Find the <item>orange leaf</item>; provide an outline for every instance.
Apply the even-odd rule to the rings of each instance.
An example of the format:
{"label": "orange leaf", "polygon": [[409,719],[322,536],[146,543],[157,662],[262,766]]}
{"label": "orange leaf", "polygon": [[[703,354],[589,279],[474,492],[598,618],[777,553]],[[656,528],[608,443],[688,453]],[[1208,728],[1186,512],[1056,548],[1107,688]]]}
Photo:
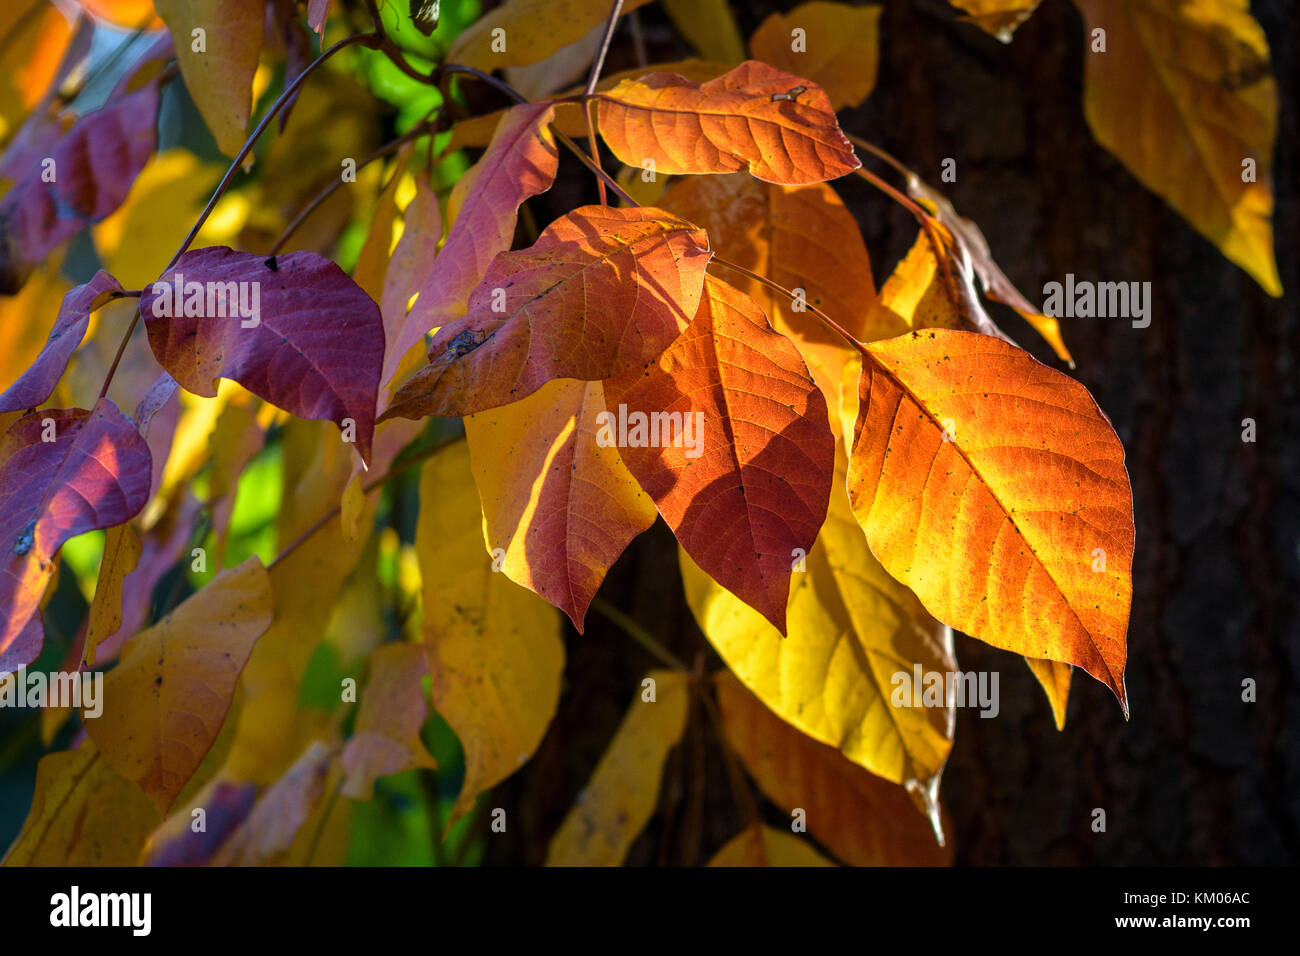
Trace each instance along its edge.
{"label": "orange leaf", "polygon": [[[766,277],[787,288],[803,290],[807,304],[819,308],[860,340],[868,341],[905,332],[908,325],[898,316],[862,307],[876,296],[870,260],[856,221],[830,185],[784,186],[759,182],[744,173],[713,177],[693,177],[677,180],[663,198],[662,207],[705,228],[715,255]],[[728,272],[727,280],[758,303],[775,328],[795,343],[827,400],[833,424],[837,419],[843,366],[857,353],[808,311],[797,311],[790,298],[737,272]]]}
{"label": "orange leaf", "polygon": [[386,373],[424,333],[464,314],[468,297],[484,277],[496,255],[511,248],[520,206],[525,200],[550,189],[557,170],[557,150],[549,125],[555,110],[550,104],[525,104],[509,110],[481,159],[454,185],[448,205],[448,216],[454,223],[442,248],[427,274],[420,277],[411,292],[420,292],[406,324],[406,333],[391,347]]}
{"label": "orange leaf", "polygon": [[1071,665],[1055,661],[1026,657],[1026,663],[1046,694],[1057,729],[1063,730],[1066,720],[1066,709],[1072,672]]}
{"label": "orange leaf", "polygon": [[803,184],[839,178],[862,165],[839,127],[827,94],[812,82],[751,59],[713,80],[699,85],[673,73],[653,73],[636,80],[627,80],[597,97],[600,133],[617,157],[630,166],[643,167],[653,160],[657,174],[710,174],[747,170],[755,177],[774,183]]}
{"label": "orange leaf", "polygon": [[1031,657],[1077,664],[1111,688],[1128,713],[1123,681],[1134,534],[1132,501],[1122,444],[1085,387],[996,338],[949,330],[928,330],[866,345],[848,484],[854,510],[873,552],[890,574],[909,586],[934,617],[987,643]]}
{"label": "orange leaf", "polygon": [[693,560],[717,582],[756,609],[784,634],[790,578],[794,558],[809,551],[826,516],[834,464],[834,445],[825,402],[792,342],[772,329],[752,299],[709,276],[700,309],[689,329],[651,366],[606,382],[607,415],[602,416],[597,443],[617,444],[626,463]]}
{"label": "orange leaf", "polygon": [[762,790],[788,814],[798,807],[805,810],[809,833],[845,862],[854,865],[944,865],[951,856],[939,844],[929,823],[917,809],[903,787],[878,777],[847,759],[836,749],[812,739],[778,717],[726,670],[716,674],[714,681],[726,739]]}
{"label": "orange leaf", "polygon": [[623,209],[586,205],[554,221],[527,250],[499,253],[470,299],[468,314],[440,328],[430,347],[430,363],[404,384],[380,420],[396,417],[461,416],[522,399],[556,377],[596,381],[628,371],[656,358],[688,323],[697,308],[709,253],[706,233],[688,222],[654,208]]}
{"label": "orange leaf", "polygon": [[598,417],[607,407],[601,382],[552,381],[524,400],[466,417],[465,428],[484,514],[484,531],[489,551],[505,550],[501,570],[512,580],[532,590],[566,613],[581,634],[586,610],[607,572],[631,540],[654,522],[656,509],[623,463],[616,448],[597,443]]}
{"label": "orange leaf", "polygon": [[951,0],[952,5],[967,13],[961,19],[977,26],[1003,43],[1010,43],[1015,29],[1032,15],[1041,0]]}

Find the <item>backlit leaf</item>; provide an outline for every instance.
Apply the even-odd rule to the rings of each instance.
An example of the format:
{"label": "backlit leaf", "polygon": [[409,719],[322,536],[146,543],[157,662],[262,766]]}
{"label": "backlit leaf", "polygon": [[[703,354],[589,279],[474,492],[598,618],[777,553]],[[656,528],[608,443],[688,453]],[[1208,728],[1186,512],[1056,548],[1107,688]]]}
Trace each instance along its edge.
{"label": "backlit leaf", "polygon": [[624,465],[617,448],[598,444],[599,416],[607,410],[602,383],[560,380],[551,382],[523,400],[466,417],[465,428],[484,515],[484,534],[489,550],[500,547],[505,553],[500,570],[514,581],[534,591],[567,614],[581,634],[587,607],[609,568],[634,537],[651,526],[657,514],[654,505]]}
{"label": "backlit leaf", "polygon": [[1124,450],[1107,419],[1081,384],[1041,364],[1021,350],[989,336],[935,328],[868,345],[859,390],[860,406],[847,482],[854,508],[874,553],[890,574],[909,586],[937,619],[986,642],[1027,656],[1077,664],[1112,689],[1127,711],[1123,681],[1134,534],[1132,496],[1124,463]]}
{"label": "backlit leaf", "polygon": [[493,559],[483,546],[480,509],[465,442],[458,442],[437,453],[423,468],[420,481],[421,509],[415,538],[423,584],[424,627],[434,707],[458,735],[465,752],[465,777],[448,825],[472,808],[478,795],[516,771],[530,758],[554,716],[565,657],[558,614],[542,600],[493,570]]}
{"label": "backlit leaf", "polygon": [[657,209],[584,206],[554,221],[527,250],[499,253],[470,299],[468,314],[441,327],[430,346],[430,362],[401,388],[381,420],[392,417],[459,416],[523,399],[554,378],[599,380],[631,370],[658,356],[689,322],[697,307],[709,254],[706,234],[690,223]]}
{"label": "backlit leaf", "polygon": [[399,358],[428,331],[464,314],[471,293],[483,279],[497,254],[508,250],[512,244],[520,203],[549,189],[556,174],[558,156],[549,124],[555,108],[548,104],[519,105],[507,113],[482,158],[454,185],[448,205],[448,218],[454,223],[439,254],[426,274],[417,277],[413,290],[420,293],[402,334],[389,352]]}
{"label": "backlit leaf", "polygon": [[142,508],[148,496],[152,461],[144,440],[110,400],[103,399],[89,412],[79,409],[48,409],[30,413],[14,423],[0,441],[0,544],[4,557],[0,580],[0,671],[15,669],[34,660],[28,631],[27,652],[11,654],[11,647],[26,628],[33,627],[39,652],[40,620],[34,616],[54,567],[52,557],[66,541],[82,533],[124,523]]}
{"label": "backlit leaf", "polygon": [[815,545],[802,557],[804,570],[793,573],[786,637],[683,557],[681,564],[687,600],[699,625],[732,672],[770,709],[801,732],[840,751],[847,759],[892,782],[907,784],[922,798],[939,775],[950,749],[952,709],[945,707],[894,707],[891,700],[899,672],[910,676],[918,663],[926,673],[954,671],[950,633],[926,613],[914,596],[887,573],[874,558],[851,511],[843,483],[846,461],[840,448],[828,516]]}
{"label": "backlit leaf", "polygon": [[835,442],[827,420],[826,404],[793,344],[772,330],[752,300],[726,284],[709,276],[699,311],[688,330],[651,366],[605,383],[607,412],[597,436],[597,443],[617,444],[627,466],[692,558],[718,581],[784,631],[793,552],[811,548],[824,519],[831,488]]}
{"label": "backlit leaf", "polygon": [[971,23],[1005,43],[1010,43],[1015,29],[1032,14],[1041,0],[951,0],[953,5],[966,13],[961,19]]}
{"label": "backlit leaf", "polygon": [[272,618],[271,581],[255,555],[236,568],[225,570],[151,628],[133,637],[123,648],[120,663],[104,679],[104,713],[85,724],[107,762],[123,776],[140,784],[162,814],[168,809],[215,741],[234,695],[236,683],[256,640],[269,628]]}
{"label": "backlit leaf", "polygon": [[88,283],[75,287],[64,296],[57,318],[38,357],[16,382],[0,394],[0,413],[36,407],[48,399],[66,369],[69,359],[84,337],[91,311],[122,291],[122,287],[112,275],[100,270]]}
{"label": "backlit leaf", "polygon": [[[1074,0],[1085,18],[1085,40],[1091,44],[1093,30],[1105,30],[1106,53],[1085,52],[1084,111],[1096,140],[1117,156],[1143,184],[1158,194],[1235,263],[1242,267],[1272,296],[1282,295],[1273,246],[1271,169],[1277,128],[1278,99],[1265,33],[1250,14],[1248,0],[1188,3],[1184,0]],[[1247,183],[1242,164],[1249,159],[1257,165],[1254,180]]]}
{"label": "backlit leaf", "polygon": [[747,170],[758,179],[787,184],[803,184],[833,179],[848,174],[861,165],[839,127],[826,93],[811,81],[756,61],[747,61],[722,76],[699,85],[672,73],[653,73],[636,80],[625,80],[607,92],[597,94],[600,133],[617,157],[630,166],[641,167],[653,159],[658,174],[710,174]]}
{"label": "backlit leaf", "polygon": [[[580,40],[591,28],[606,22],[611,6],[606,0],[506,0],[501,5],[490,11],[462,33],[452,45],[447,55],[447,62],[458,63],[490,71],[504,67],[537,63],[561,48]],[[650,0],[625,0],[622,12],[627,13],[645,4]]]}
{"label": "backlit leaf", "polygon": [[[331,421],[346,431],[345,419],[352,419],[357,449],[364,460],[369,460],[378,385],[384,351],[383,322],[377,305],[336,264],[312,252],[295,252],[269,259],[220,246],[187,251],[170,271],[146,289],[141,304],[151,348],[159,362],[186,389],[200,396],[216,396],[218,378],[231,378],[265,400],[301,418]],[[253,303],[258,302],[259,315],[248,318]]]}
{"label": "backlit leaf", "polygon": [[1046,694],[1057,729],[1063,730],[1066,720],[1066,709],[1072,671],[1071,665],[1051,660],[1027,658],[1026,663]]}
{"label": "backlit leaf", "polygon": [[949,861],[928,821],[912,806],[906,791],[850,762],[834,748],[814,740],[779,718],[727,671],[715,675],[715,687],[727,741],[767,796],[787,813],[803,808],[809,833],[848,864],[863,866],[904,865],[940,865]]}
{"label": "backlit leaf", "polygon": [[[167,25],[174,40],[182,77],[189,92],[221,151],[233,157],[243,145],[251,109],[251,89],[263,40],[264,0],[154,0],[157,11]],[[203,50],[197,50],[198,40],[193,34],[195,30],[203,30]]]}

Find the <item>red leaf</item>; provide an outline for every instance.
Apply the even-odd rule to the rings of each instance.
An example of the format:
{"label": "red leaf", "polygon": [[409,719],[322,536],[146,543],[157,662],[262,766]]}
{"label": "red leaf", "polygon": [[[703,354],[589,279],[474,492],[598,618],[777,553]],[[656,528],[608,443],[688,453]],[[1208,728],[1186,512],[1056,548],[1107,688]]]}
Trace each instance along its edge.
{"label": "red leaf", "polygon": [[56,321],[41,352],[31,366],[0,397],[0,413],[36,407],[48,399],[66,368],[70,357],[82,340],[88,324],[89,313],[109,299],[112,293],[122,291],[122,287],[114,277],[101,269],[88,283],[73,288],[65,295]]}
{"label": "red leaf", "polygon": [[[156,148],[155,120],[159,97],[157,84],[153,83],[79,119],[52,152],[53,167],[34,156],[22,176],[0,202],[0,292],[10,293],[21,287],[31,268],[56,246],[86,226],[104,219],[121,205],[133,183]],[[47,181],[49,168],[54,172],[54,182]]]}
{"label": "red leaf", "polygon": [[[651,367],[605,382],[607,408],[618,425],[618,443],[625,464],[648,494],[691,558],[720,584],[760,612],[784,634],[789,583],[797,548],[808,553],[826,517],[832,483],[835,443],[829,426],[826,403],[794,345],[771,327],[752,299],[710,276],[698,312],[690,327]],[[636,441],[631,415],[638,412],[648,417],[663,412],[682,415],[679,443],[664,443],[663,429],[650,424],[645,441]],[[686,426],[692,416],[699,433],[687,436]]]}
{"label": "red leaf", "polygon": [[397,347],[391,349],[393,366],[425,332],[465,313],[467,298],[484,277],[496,255],[511,248],[520,203],[551,188],[557,169],[557,150],[549,126],[555,110],[552,103],[517,105],[506,114],[481,159],[455,185],[447,209],[455,221],[442,248],[427,275],[419,276],[419,284],[410,291],[420,293]]}
{"label": "red leaf", "polygon": [[[195,394],[212,397],[220,378],[233,379],[258,396],[300,418],[333,421],[342,428],[349,417],[355,424],[355,440],[362,458],[369,461],[377,392],[384,351],[384,330],[379,308],[369,296],[333,262],[313,252],[295,252],[270,259],[221,246],[186,252],[170,272],[147,289],[140,303],[154,355],[180,385]],[[256,302],[258,316],[244,318],[237,309],[221,303],[219,288],[230,291],[229,283],[238,283],[242,302],[251,313]],[[175,308],[177,275],[187,290],[180,297],[183,310]],[[203,289],[201,300],[191,293]]]}
{"label": "red leaf", "polygon": [[405,383],[380,421],[393,417],[461,416],[522,399],[555,377],[593,381],[630,371],[657,357],[688,323],[697,308],[709,251],[703,230],[659,209],[584,206],[554,221],[529,249],[498,254],[470,299],[468,314],[440,328],[430,347],[430,363]]}
{"label": "red leaf", "polygon": [[[140,511],[148,497],[151,468],[150,454],[143,438],[111,401],[102,398],[91,412],[79,409],[49,409],[33,412],[14,423],[0,442],[0,580],[0,657],[7,667],[29,664],[38,655],[41,641],[23,630],[40,625],[35,616],[44,588],[54,569],[53,556],[66,541],[82,533],[121,524]],[[15,662],[7,652],[16,643],[27,647]]]}

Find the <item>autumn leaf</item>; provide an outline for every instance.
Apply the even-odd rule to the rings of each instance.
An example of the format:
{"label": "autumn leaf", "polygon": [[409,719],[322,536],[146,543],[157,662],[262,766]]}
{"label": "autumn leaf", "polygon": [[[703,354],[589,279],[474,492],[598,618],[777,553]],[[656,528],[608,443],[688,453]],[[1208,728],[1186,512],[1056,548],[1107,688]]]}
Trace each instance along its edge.
{"label": "autumn leaf", "polygon": [[457,442],[438,452],[422,469],[419,492],[422,505],[415,537],[423,584],[424,630],[435,709],[455,731],[465,751],[465,777],[448,825],[472,808],[478,795],[516,771],[532,755],[555,713],[565,655],[557,613],[540,599],[493,570],[493,560],[483,546],[480,510],[465,442]]}
{"label": "autumn leaf", "polygon": [[1118,157],[1143,184],[1157,193],[1228,258],[1249,273],[1273,297],[1283,294],[1273,249],[1271,171],[1277,127],[1278,95],[1270,66],[1267,40],[1244,0],[1191,4],[1176,0],[1075,0],[1084,18],[1087,41],[1092,45],[1096,30],[1104,31],[1105,50],[1085,53],[1084,113],[1097,141]]}
{"label": "autumn leaf", "polygon": [[156,811],[138,785],[117,775],[89,742],[78,749],[46,754],[38,764],[32,806],[18,836],[0,863],[4,866],[129,866],[135,863],[142,844],[160,820]]}
{"label": "autumn leaf", "polygon": [[83,654],[83,659],[90,668],[97,665],[97,647],[118,632],[122,625],[122,592],[124,579],[137,568],[143,551],[139,532],[131,523],[125,523],[109,529],[106,535],[94,596],[89,611]]}
{"label": "autumn leaf", "polygon": [[326,794],[326,782],[332,767],[336,748],[319,741],[313,741],[285,775],[259,796],[252,809],[214,856],[212,864],[220,866],[263,866],[276,864],[288,853],[300,828],[313,813]]}
{"label": "autumn leaf", "polygon": [[1063,730],[1066,722],[1066,709],[1072,672],[1071,665],[1057,661],[1031,658],[1025,657],[1026,663],[1047,696],[1055,724],[1058,730]]}
{"label": "autumn leaf", "polygon": [[[971,270],[978,276],[985,297],[1015,310],[1049,343],[1059,358],[1073,366],[1073,360],[1062,338],[1058,319],[1044,314],[1030,303],[1008,279],[994,260],[983,233],[973,221],[960,216],[947,198],[927,185],[914,174],[909,174],[907,184],[908,192],[931,211],[945,228],[940,244],[953,262],[951,269],[964,279]],[[931,256],[935,255],[933,238],[936,233],[927,233]]]}
{"label": "autumn leaf", "polygon": [[[604,22],[609,15],[610,5],[606,0],[507,0],[479,19],[456,39],[447,54],[446,62],[466,65],[489,71],[505,67],[537,63],[558,50],[581,39],[590,29]],[[627,13],[646,4],[650,0],[625,0],[622,12]]]}
{"label": "autumn leaf", "polygon": [[1030,17],[1041,0],[951,0],[952,5],[965,12],[961,19],[977,26],[1003,43],[1010,43],[1016,28]]}
{"label": "autumn leaf", "polygon": [[484,535],[489,551],[504,550],[500,571],[517,583],[529,588],[568,615],[581,634],[585,613],[608,570],[634,537],[651,526],[658,512],[624,464],[616,447],[598,443],[599,417],[607,411],[602,383],[567,380],[551,381],[526,399],[466,417],[465,429],[484,516]]}
{"label": "autumn leaf", "polygon": [[764,181],[795,185],[834,179],[849,173],[861,165],[839,127],[826,92],[810,81],[756,61],[746,61],[723,75],[699,85],[673,73],[653,73],[636,80],[625,80],[609,91],[596,94],[600,133],[616,156],[629,166],[646,167],[652,160],[657,174],[711,174],[744,170]]}
{"label": "autumn leaf", "polygon": [[344,747],[339,761],[346,778],[340,792],[351,799],[368,800],[373,796],[374,782],[378,777],[411,769],[437,767],[419,737],[426,712],[423,678],[427,669],[424,650],[417,644],[394,643],[380,646],[370,655],[370,677],[362,696],[353,734]]}
{"label": "autumn leaf", "polygon": [[[663,7],[678,30],[704,58],[720,63],[732,64],[745,60],[745,46],[735,19],[727,0],[663,0]],[[767,59],[756,53],[758,59]]]}
{"label": "autumn leaf", "polygon": [[[618,866],[653,813],[658,800],[665,760],[685,730],[689,700],[689,678],[682,672],[658,670],[649,673],[588,782],[549,845],[546,866]],[[647,681],[653,681],[653,699],[648,699]]]}
{"label": "autumn leaf", "polygon": [[783,631],[793,554],[810,548],[824,519],[834,463],[834,443],[823,398],[793,344],[772,330],[752,300],[726,284],[709,276],[699,310],[689,329],[651,366],[605,383],[607,407],[596,442],[619,446],[625,464],[652,499],[683,547],[703,569]]}
{"label": "autumn leaf", "polygon": [[[235,728],[220,775],[226,782],[268,784],[280,778],[309,742],[326,731],[317,710],[305,711],[297,705],[304,675],[327,630],[337,599],[365,550],[364,540],[349,543],[335,510],[352,473],[355,458],[342,443],[330,439],[328,425],[291,418],[280,432],[284,470],[276,528],[280,547],[286,550],[268,567],[274,600],[274,622],[257,642],[240,679],[244,701],[235,720]],[[368,533],[377,504],[375,496],[368,496],[358,527]]]}
{"label": "autumn leaf", "polygon": [[254,645],[272,623],[271,580],[255,555],[234,569],[223,570],[214,579],[152,627],[130,639],[123,649],[120,664],[105,677],[103,713],[85,724],[107,762],[123,776],[138,783],[163,815],[214,744],[231,703],[236,683]]}
{"label": "autumn leaf", "polygon": [[441,327],[430,345],[430,363],[402,386],[380,421],[394,417],[461,416],[525,398],[554,377],[596,381],[626,372],[658,356],[689,322],[697,307],[709,254],[706,234],[690,223],[654,208],[620,209],[586,205],[554,221],[527,250],[499,253],[470,297],[468,314]]}
{"label": "autumn leaf", "polygon": [[[257,796],[257,788],[251,784],[234,784],[214,779],[198,791],[186,807],[178,807],[150,833],[140,854],[142,866],[205,866],[251,811]],[[202,811],[203,828],[195,830],[195,809]]]}
{"label": "autumn leaf", "polygon": [[904,865],[942,865],[950,861],[926,818],[917,811],[904,788],[867,772],[835,749],[800,732],[771,711],[726,670],[715,675],[714,684],[726,739],[760,787],[788,815],[798,808],[804,809],[809,833],[846,863],[859,866]]}
{"label": "autumn leaf", "polygon": [[751,55],[756,59],[793,74],[806,77],[825,91],[834,110],[861,105],[875,86],[879,61],[879,24],[883,7],[877,5],[863,6],[814,0],[802,4],[787,13],[771,13],[750,38]]}
{"label": "autumn leaf", "polygon": [[809,844],[790,833],[775,829],[764,824],[754,824],[739,833],[720,849],[708,863],[710,867],[827,867],[835,865],[823,857]]}
{"label": "autumn leaf", "polygon": [[[389,239],[396,217],[377,212],[367,244],[377,255],[383,268],[382,290],[378,295],[384,323],[386,347],[376,412],[380,413],[387,404],[389,388],[411,355],[414,362],[422,358],[423,349],[416,350],[415,345],[423,343],[425,335],[437,322],[426,324],[418,312],[411,311],[411,300],[428,282],[439,261],[437,249],[442,232],[441,212],[436,194],[422,174],[413,177],[415,193],[403,212],[400,238],[389,256]],[[390,194],[401,179],[395,175],[385,193]],[[377,244],[371,247],[371,237],[375,237]],[[363,271],[360,260],[356,272]]]}
{"label": "autumn leaf", "polygon": [[996,338],[937,328],[867,345],[859,391],[860,405],[847,483],[854,508],[874,554],[889,573],[908,586],[937,619],[990,644],[1031,657],[1077,664],[1112,689],[1127,712],[1123,679],[1134,534],[1132,500],[1121,442],[1085,387]]}
{"label": "autumn leaf", "polygon": [[555,112],[551,104],[531,104],[514,107],[506,115],[481,159],[455,184],[448,205],[448,217],[453,223],[442,249],[425,275],[418,276],[411,291],[420,293],[405,326],[389,353],[399,358],[428,331],[463,315],[471,292],[483,280],[497,254],[509,250],[514,237],[519,206],[527,199],[551,188],[559,159],[549,123]]}
{"label": "autumn leaf", "polygon": [[733,673],[774,713],[813,739],[838,749],[850,761],[889,781],[908,785],[923,799],[934,787],[951,747],[952,710],[948,707],[895,707],[892,702],[898,673],[910,675],[918,664],[925,673],[955,671],[950,633],[928,615],[918,600],[875,560],[851,511],[844,483],[846,457],[842,447],[837,454],[835,479],[826,521],[809,553],[797,556],[787,614],[789,625],[786,637],[683,556],[681,567],[687,601],[702,631]]}
{"label": "autumn leaf", "polygon": [[89,282],[75,287],[64,296],[57,318],[39,355],[15,383],[0,394],[0,413],[37,407],[48,399],[66,369],[69,360],[84,336],[91,312],[123,290],[117,279],[100,269]]}
{"label": "autumn leaf", "polygon": [[[40,647],[40,620],[35,616],[39,601],[54,570],[52,558],[66,541],[84,532],[110,527],[132,518],[143,506],[148,496],[151,464],[148,448],[129,420],[106,398],[90,412],[79,409],[48,409],[30,413],[14,423],[0,441],[0,537],[6,558],[0,573],[0,670],[14,670],[31,662]],[[24,653],[10,654],[11,646],[28,627]]]}
{"label": "autumn leaf", "polygon": [[[263,38],[264,0],[154,0],[158,13],[166,23],[174,40],[179,65],[186,87],[221,151],[228,156],[234,156],[243,145],[251,110],[251,90]],[[193,35],[196,30],[201,31],[201,39]]]}
{"label": "autumn leaf", "polygon": [[160,364],[186,389],[200,396],[216,396],[218,378],[233,379],[258,396],[300,418],[333,421],[356,446],[363,460],[369,461],[379,378],[384,354],[383,321],[377,305],[338,266],[316,253],[296,252],[269,258],[221,247],[211,247],[185,252],[171,270],[146,289],[141,304],[151,347]]}
{"label": "autumn leaf", "polygon": [[135,179],[156,148],[155,118],[159,100],[158,85],[152,83],[80,118],[54,146],[49,157],[32,155],[12,188],[0,200],[0,292],[12,293],[21,287],[31,269],[54,248],[86,226],[104,219],[121,205]]}
{"label": "autumn leaf", "polygon": [[844,364],[855,354],[845,341],[807,310],[807,305],[821,310],[862,342],[905,332],[907,324],[897,316],[862,308],[876,296],[870,260],[857,224],[830,184],[786,186],[760,182],[743,173],[712,177],[690,177],[677,180],[661,200],[664,208],[704,228],[716,256],[763,276],[788,289],[802,290],[803,300],[798,305],[769,286],[732,270],[726,279],[759,305],[776,330],[794,342],[826,399],[833,426],[837,423],[840,386]]}

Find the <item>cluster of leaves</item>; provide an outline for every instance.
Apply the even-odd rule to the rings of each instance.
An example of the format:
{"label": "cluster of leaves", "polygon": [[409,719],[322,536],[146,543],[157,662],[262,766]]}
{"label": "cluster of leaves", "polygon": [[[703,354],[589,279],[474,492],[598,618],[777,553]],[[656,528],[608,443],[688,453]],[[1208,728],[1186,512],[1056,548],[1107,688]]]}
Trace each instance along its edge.
{"label": "cluster of leaves", "polygon": [[[663,3],[704,57],[601,77],[613,29],[647,0],[506,0],[475,21],[461,6],[439,25],[436,4],[347,5],[287,0],[81,0],[82,15],[31,0],[7,7],[0,34],[23,58],[0,161],[0,278],[15,373],[0,398],[0,673],[50,660],[42,609],[78,570],[72,557],[90,532],[104,532],[84,612],[60,658],[64,670],[105,670],[103,716],[82,717],[71,746],[41,760],[31,812],[7,862],[313,862],[343,854],[352,808],[372,798],[377,779],[434,768],[432,713],[454,734],[463,770],[443,823],[450,828],[534,753],[557,707],[565,662],[561,610],[580,633],[609,567],[659,517],[677,538],[686,598],[726,669],[703,675],[664,652],[550,847],[551,863],[619,863],[655,809],[664,761],[694,712],[717,722],[734,780],[742,766],[776,806],[804,809],[811,836],[844,863],[942,861],[938,781],[954,737],[954,701],[907,709],[890,701],[894,673],[955,671],[951,628],[1025,657],[1062,724],[1072,666],[1106,684],[1127,710],[1123,680],[1135,529],[1122,444],[1084,387],[1015,346],[984,310],[983,297],[1016,308],[1067,362],[1061,331],[1006,280],[977,227],[892,157],[841,130],[835,111],[861,103],[874,87],[880,8],[816,1],[766,19],[745,45],[725,2]],[[1242,1],[1077,0],[1089,30],[1104,30],[1110,51],[1088,59],[1086,113],[1100,141],[1274,293],[1268,177],[1276,108],[1263,38]],[[878,291],[858,226],[828,181],[864,176],[917,216],[917,242]],[[515,249],[527,205],[556,181],[562,146],[595,174],[601,202],[567,211]],[[715,856],[718,864],[826,862],[810,843],[762,825],[749,826]],[[243,490],[273,460],[282,497],[265,517],[277,557],[239,535]],[[159,145],[180,80],[212,137],[192,150]],[[377,148],[371,106],[340,62],[403,105],[400,137]],[[1034,2],[953,0],[977,24],[1007,39]],[[127,69],[84,69],[92,31],[133,27]],[[627,409],[653,422],[701,422],[698,447],[625,432]],[[379,492],[417,465],[419,509],[413,528]],[[69,289],[61,270],[87,232],[103,270]],[[259,289],[256,321],[213,308],[211,290]],[[467,116],[464,84],[493,87],[515,105]],[[905,174],[906,195],[861,166],[855,143]],[[54,707],[41,716],[47,744],[74,714]],[[313,179],[302,170],[323,155],[344,166]],[[336,690],[308,701],[313,668]],[[249,135],[255,101],[280,89]],[[1241,159],[1254,158],[1262,175],[1245,183]],[[604,610],[652,647],[644,627]],[[605,173],[599,143],[625,167]],[[255,149],[277,117],[282,137]]]}

